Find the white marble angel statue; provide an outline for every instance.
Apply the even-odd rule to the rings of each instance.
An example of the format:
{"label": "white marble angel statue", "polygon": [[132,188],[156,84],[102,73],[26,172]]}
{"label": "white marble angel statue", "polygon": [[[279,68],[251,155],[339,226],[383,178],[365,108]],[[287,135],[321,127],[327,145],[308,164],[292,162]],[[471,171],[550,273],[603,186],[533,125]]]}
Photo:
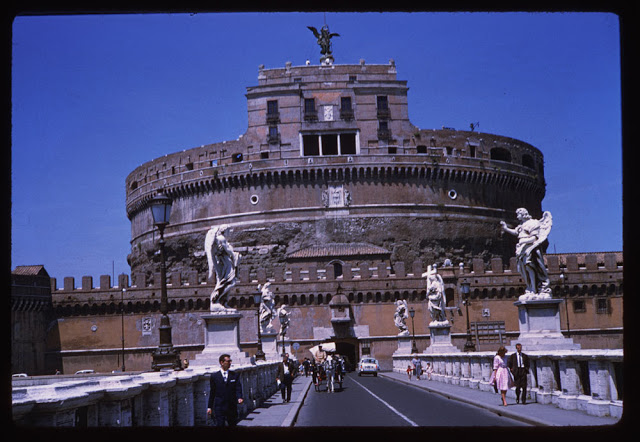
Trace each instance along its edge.
{"label": "white marble angel statue", "polygon": [[520,224],[513,229],[509,228],[504,221],[500,222],[502,229],[506,232],[518,237],[516,248],[517,268],[526,284],[525,294],[519,299],[550,299],[552,295],[547,269],[544,263],[542,247],[548,236],[552,226],[552,217],[550,212],[545,211],[540,220],[533,219],[526,209],[520,208],[515,211]]}
{"label": "white marble angel statue", "polygon": [[396,310],[394,314],[394,322],[396,326],[399,330],[398,336],[404,336],[409,334],[408,328],[406,324],[406,320],[408,317],[408,305],[406,300],[396,300]]}
{"label": "white marble angel statue", "polygon": [[222,312],[230,310],[224,307],[227,295],[236,282],[236,272],[238,263],[240,258],[240,254],[235,252],[224,236],[227,226],[223,225],[216,227],[212,227],[207,233],[205,239],[205,252],[207,256],[209,271],[209,278],[211,278],[215,270],[216,284],[210,296],[211,301],[210,312]]}
{"label": "white marble angel statue", "polygon": [[259,310],[259,320],[261,329],[261,333],[269,333],[274,331],[273,328],[272,323],[274,315],[274,304],[273,294],[269,288],[271,282],[267,282],[262,285],[258,284],[258,290],[260,290],[262,294]]}
{"label": "white marble angel statue", "polygon": [[278,310],[278,315],[281,326],[280,331],[280,336],[284,336],[290,324],[290,312],[286,310],[287,305],[282,305]]}
{"label": "white marble angel statue", "polygon": [[442,277],[437,272],[437,267],[435,264],[432,266],[428,266],[427,271],[422,276],[427,278],[427,286],[428,308],[432,319],[432,323],[448,323],[446,316],[446,298],[444,290],[444,283]]}

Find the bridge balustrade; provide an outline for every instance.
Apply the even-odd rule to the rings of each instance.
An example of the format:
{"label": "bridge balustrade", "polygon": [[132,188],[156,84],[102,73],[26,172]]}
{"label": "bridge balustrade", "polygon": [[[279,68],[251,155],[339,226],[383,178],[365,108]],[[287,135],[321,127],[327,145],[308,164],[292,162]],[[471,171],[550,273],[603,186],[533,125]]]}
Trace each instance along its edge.
{"label": "bridge balustrade", "polygon": [[[68,376],[60,377],[60,381],[40,382],[35,376],[32,381],[20,379],[14,383],[12,390],[12,409],[14,422],[19,426],[46,427],[119,427],[142,426],[206,426],[210,376],[220,368],[196,367],[180,371],[147,372],[134,374],[112,375],[107,374],[79,375],[70,380]],[[276,379],[277,362],[269,362],[256,365],[232,367],[240,375],[245,401],[238,409],[241,416],[256,408],[277,391]]]}
{"label": "bridge balustrade", "polygon": [[[530,371],[528,377],[528,390],[530,397],[528,401],[551,405],[564,409],[582,411],[591,415],[621,417],[623,402],[623,384],[622,373],[623,349],[597,350],[585,349],[578,350],[536,351],[526,352],[530,359]],[[422,362],[423,370],[428,362],[433,367],[432,380],[489,392],[493,392],[493,387],[489,382],[492,371],[494,352],[470,352],[439,354],[420,353],[416,354]],[[405,374],[407,366],[416,355],[393,355],[393,371]],[[509,397],[515,398],[515,387],[507,393]]]}

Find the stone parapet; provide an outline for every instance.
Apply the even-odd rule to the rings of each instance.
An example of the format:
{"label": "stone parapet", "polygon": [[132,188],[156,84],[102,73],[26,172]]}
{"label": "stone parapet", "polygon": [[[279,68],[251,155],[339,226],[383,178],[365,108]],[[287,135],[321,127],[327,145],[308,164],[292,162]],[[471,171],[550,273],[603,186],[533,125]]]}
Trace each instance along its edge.
{"label": "stone parapet", "polygon": [[[55,383],[26,386],[17,386],[12,389],[12,404],[13,420],[18,426],[71,427],[190,426],[207,426],[207,410],[210,376],[217,370],[207,367],[198,367],[179,371],[148,372],[115,376],[105,376],[97,375],[69,381],[66,377]],[[231,368],[240,374],[245,402],[239,408],[240,415],[245,415],[268,399],[278,389],[275,381],[277,366],[276,362]]]}
{"label": "stone parapet", "polygon": [[[562,409],[579,410],[591,415],[621,417],[623,404],[622,377],[623,349],[605,350],[591,350],[529,351],[524,350],[530,359],[530,372],[528,376],[528,401],[552,405]],[[393,354],[393,371],[403,373],[413,357],[419,357],[423,367],[429,362],[433,367],[432,380],[464,386],[485,391],[492,391],[493,387],[489,382],[495,352],[470,352],[466,353],[423,353],[411,355]],[[515,398],[515,388],[511,388],[506,395]]]}

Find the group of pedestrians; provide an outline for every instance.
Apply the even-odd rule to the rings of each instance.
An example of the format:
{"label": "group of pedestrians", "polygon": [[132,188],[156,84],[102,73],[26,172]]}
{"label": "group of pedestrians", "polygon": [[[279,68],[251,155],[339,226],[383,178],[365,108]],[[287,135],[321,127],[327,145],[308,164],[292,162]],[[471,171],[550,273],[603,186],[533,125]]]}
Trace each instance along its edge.
{"label": "group of pedestrians", "polygon": [[[527,378],[530,367],[529,357],[522,350],[522,345],[517,342],[515,352],[506,359],[506,349],[503,345],[499,348],[493,360],[493,370],[489,381],[496,392],[500,392],[503,406],[507,406],[506,394],[509,389],[515,386],[516,403],[526,404],[527,390]],[[433,371],[433,366],[428,362],[423,372],[423,362],[416,356],[411,361],[406,370],[409,381],[414,375],[418,381],[421,377],[424,373],[430,381]]]}
{"label": "group of pedestrians", "polygon": [[431,376],[433,372],[433,368],[431,363],[427,362],[423,372],[422,365],[422,361],[418,357],[414,357],[411,362],[407,367],[407,374],[410,381],[413,375],[415,375],[417,380],[421,380],[421,377],[423,373],[426,375],[428,380],[431,380]]}
{"label": "group of pedestrians", "polygon": [[493,385],[496,392],[500,392],[503,406],[507,406],[506,395],[508,389],[515,386],[516,402],[518,405],[522,398],[522,404],[526,404],[527,390],[527,377],[530,367],[529,357],[524,353],[522,353],[522,344],[516,343],[516,352],[510,355],[508,359],[505,358],[507,352],[505,347],[501,346],[498,350],[493,361],[493,371],[489,382]]}

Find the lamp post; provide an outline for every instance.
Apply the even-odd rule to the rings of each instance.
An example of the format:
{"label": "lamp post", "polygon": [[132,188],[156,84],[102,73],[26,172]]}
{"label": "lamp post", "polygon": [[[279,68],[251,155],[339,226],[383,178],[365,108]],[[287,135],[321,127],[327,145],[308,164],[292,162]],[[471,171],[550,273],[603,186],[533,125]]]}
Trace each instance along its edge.
{"label": "lamp post", "polygon": [[121,293],[121,329],[122,351],[122,369],[121,367],[122,372],[125,372],[125,349],[124,326],[124,294],[126,290],[125,288],[122,288]]}
{"label": "lamp post", "polygon": [[566,321],[567,323],[567,336],[570,337],[569,311],[568,296],[566,289],[565,284],[566,277],[564,272],[565,271],[561,272],[560,277],[562,287],[562,291],[565,302]]}
{"label": "lamp post", "polygon": [[418,353],[418,350],[416,345],[415,336],[415,328],[414,321],[415,311],[413,307],[411,307],[409,311],[409,314],[411,318],[412,322],[412,344],[411,353]]}
{"label": "lamp post", "polygon": [[475,346],[471,338],[470,326],[469,309],[468,311],[469,302],[470,284],[466,279],[461,282],[460,289],[463,299],[463,304],[465,305],[466,313],[467,338],[464,347],[464,352],[471,352],[475,351]]}
{"label": "lamp post", "polygon": [[257,351],[255,357],[256,360],[265,361],[266,359],[265,353],[263,351],[261,339],[260,311],[260,304],[263,296],[259,293],[253,295],[254,301],[258,307],[257,314],[257,334],[258,338]]}
{"label": "lamp post", "polygon": [[156,371],[165,368],[176,369],[180,369],[180,358],[179,354],[173,346],[171,336],[171,327],[168,315],[168,301],[166,281],[166,269],[164,231],[169,222],[171,212],[172,200],[161,191],[150,202],[154,225],[158,228],[160,235],[159,245],[160,253],[161,303],[160,307],[161,317],[159,332],[159,345],[152,355],[152,369]]}
{"label": "lamp post", "polygon": [[282,334],[282,352],[281,356],[284,356],[286,354],[285,345],[285,338],[286,330],[284,330]]}

